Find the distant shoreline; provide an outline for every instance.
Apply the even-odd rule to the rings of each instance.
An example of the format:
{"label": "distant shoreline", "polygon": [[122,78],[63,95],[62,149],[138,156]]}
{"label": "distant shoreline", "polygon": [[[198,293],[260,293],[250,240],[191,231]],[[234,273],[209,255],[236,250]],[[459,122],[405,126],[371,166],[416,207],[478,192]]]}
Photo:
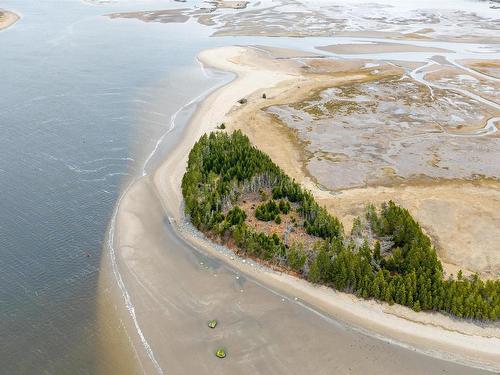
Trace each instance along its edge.
{"label": "distant shoreline", "polygon": [[19,20],[20,18],[16,13],[9,11],[1,9],[0,10],[0,30],[2,30],[6,29],[11,26]]}

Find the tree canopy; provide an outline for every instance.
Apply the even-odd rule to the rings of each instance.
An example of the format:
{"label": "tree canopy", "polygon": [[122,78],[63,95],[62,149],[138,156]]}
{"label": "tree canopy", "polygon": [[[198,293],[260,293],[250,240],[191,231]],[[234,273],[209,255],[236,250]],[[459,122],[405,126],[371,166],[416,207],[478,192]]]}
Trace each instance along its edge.
{"label": "tree canopy", "polygon": [[[376,240],[370,243],[366,237],[362,245],[356,245],[352,238],[346,237],[341,222],[317,203],[312,194],[289,177],[264,153],[253,146],[245,135],[237,131],[231,134],[216,132],[202,136],[190,152],[187,169],[182,181],[182,191],[185,202],[185,211],[196,228],[220,238],[229,238],[246,254],[294,270],[312,282],[326,285],[361,296],[408,306],[416,311],[431,310],[446,312],[459,317],[486,320],[497,320],[500,316],[500,281],[483,281],[476,275],[470,278],[464,278],[461,273],[457,279],[443,278],[443,269],[431,241],[407,210],[390,201],[379,209],[368,204],[364,220]],[[295,207],[301,219],[300,224],[308,234],[318,238],[316,245],[310,249],[305,249],[302,243],[294,243],[287,247],[280,236],[256,231],[246,224],[247,214],[235,204],[241,195],[250,192],[260,192],[269,188],[273,197],[257,207],[255,214],[259,220],[281,222],[280,213],[286,214]],[[362,222],[358,217],[351,236],[362,234]],[[391,244],[382,250],[380,241]]]}

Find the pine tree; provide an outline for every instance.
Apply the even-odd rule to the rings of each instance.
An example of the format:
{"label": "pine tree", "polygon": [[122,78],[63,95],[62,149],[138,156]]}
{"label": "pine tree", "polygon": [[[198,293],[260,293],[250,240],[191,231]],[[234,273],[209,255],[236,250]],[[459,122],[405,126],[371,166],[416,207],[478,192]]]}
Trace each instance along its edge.
{"label": "pine tree", "polygon": [[[269,262],[285,265],[302,273],[311,281],[331,285],[339,289],[353,292],[365,298],[372,297],[409,306],[415,310],[437,310],[468,318],[497,320],[500,314],[500,280],[483,281],[476,275],[466,279],[460,271],[455,279],[443,279],[443,269],[430,240],[408,211],[391,201],[382,205],[379,212],[374,205],[367,205],[365,217],[368,225],[364,229],[360,219],[356,220],[352,233],[359,237],[366,229],[376,241],[372,252],[366,240],[359,248],[345,239],[342,224],[323,207],[319,206],[310,192],[304,189],[275,165],[267,155],[255,148],[241,132],[217,132],[202,136],[190,151],[187,170],[182,180],[182,192],[185,203],[185,212],[195,227],[224,242],[231,238],[241,251]],[[287,248],[281,238],[276,234],[271,235],[251,229],[245,224],[246,214],[237,204],[242,194],[259,192],[266,199],[256,210],[256,215],[260,220],[281,222],[281,214],[287,215],[293,207],[301,218],[294,222],[312,236],[321,239],[308,256],[303,249]],[[381,253],[381,244],[378,240],[384,240],[384,257]],[[268,191],[272,191],[272,199],[268,199]]]}

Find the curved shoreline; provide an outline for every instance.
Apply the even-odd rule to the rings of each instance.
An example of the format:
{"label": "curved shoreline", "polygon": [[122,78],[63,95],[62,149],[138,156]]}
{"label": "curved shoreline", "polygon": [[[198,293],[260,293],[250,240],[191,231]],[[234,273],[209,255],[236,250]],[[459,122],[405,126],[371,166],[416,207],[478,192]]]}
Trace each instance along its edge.
{"label": "curved shoreline", "polygon": [[11,11],[0,9],[0,31],[8,28],[17,22],[20,18],[20,16],[15,13]]}
{"label": "curved shoreline", "polygon": [[[230,263],[261,281],[281,289],[288,288],[301,299],[349,323],[360,326],[385,337],[392,337],[430,354],[425,348],[441,353],[440,357],[457,361],[496,371],[500,370],[500,329],[496,328],[487,329],[482,336],[477,334],[478,326],[464,321],[457,321],[438,313],[416,313],[402,306],[392,306],[372,301],[367,301],[327,288],[317,287],[302,280],[286,275],[260,269],[249,268],[247,263],[235,262]],[[235,73],[237,78],[208,97],[196,111],[182,140],[154,174],[154,182],[165,209],[177,223],[182,221],[182,199],[180,184],[185,168],[190,148],[201,135],[216,128],[217,124],[224,122],[237,100],[258,90],[268,89],[286,80],[295,79],[299,77],[270,70],[245,67],[233,62],[247,50],[241,47],[225,47],[215,50],[203,51],[198,58],[206,65]],[[194,236],[183,234],[186,240],[227,261],[227,257]]]}
{"label": "curved shoreline", "polygon": [[[253,262],[235,256],[197,234],[178,225],[183,223],[181,183],[190,149],[202,134],[215,129],[218,124],[225,121],[238,100],[257,92],[278,90],[284,82],[299,84],[303,79],[291,69],[287,74],[267,66],[238,64],[243,55],[251,53],[251,49],[240,47],[225,47],[219,49],[203,51],[198,58],[205,65],[236,74],[236,78],[207,96],[199,105],[183,132],[182,138],[154,173],[136,179],[122,196],[116,208],[116,221],[115,238],[110,238],[116,257],[116,265],[131,294],[138,299],[144,292],[153,298],[152,284],[165,282],[160,276],[148,273],[146,269],[138,264],[141,257],[158,258],[158,250],[148,245],[147,255],[137,252],[145,246],[136,237],[148,238],[149,223],[137,213],[137,207],[143,207],[141,214],[154,216],[151,222],[159,221],[167,215],[172,229],[183,242],[219,259],[252,278],[260,285],[275,294],[282,296],[327,320],[333,317],[362,333],[432,357],[482,369],[496,371],[500,370],[500,329],[484,329],[466,322],[456,322],[441,314],[415,313],[403,307],[362,300],[350,295],[327,288],[314,286],[305,281],[261,267],[253,266]],[[128,337],[143,372],[161,372],[164,358],[156,356],[160,364],[150,362],[151,356],[150,350],[154,350],[157,338],[148,337],[146,348],[138,348],[144,345],[142,331],[146,335],[156,327],[155,322],[141,319],[139,323],[134,310],[133,323],[128,311],[120,311],[126,330],[141,338]],[[113,297],[123,304],[123,295],[115,290]],[[142,308],[141,301],[135,301],[135,307]],[[138,334],[135,330],[140,322],[142,328]],[[309,182],[306,187],[311,188],[313,184]]]}

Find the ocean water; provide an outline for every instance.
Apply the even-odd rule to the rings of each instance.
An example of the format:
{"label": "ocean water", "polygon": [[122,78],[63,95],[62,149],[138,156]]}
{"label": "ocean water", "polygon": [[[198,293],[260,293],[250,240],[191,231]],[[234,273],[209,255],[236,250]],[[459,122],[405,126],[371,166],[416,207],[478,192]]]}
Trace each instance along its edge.
{"label": "ocean water", "polygon": [[[96,292],[102,243],[110,216],[122,187],[131,177],[142,173],[144,164],[157,140],[170,125],[170,118],[182,105],[219,82],[220,77],[206,78],[194,56],[207,42],[209,35],[190,25],[149,25],[133,20],[111,20],[101,14],[136,5],[127,3],[96,6],[77,1],[6,1],[1,6],[19,13],[22,18],[15,26],[0,33],[0,361],[2,374],[90,374],[95,372],[96,340],[99,334],[96,329]],[[181,113],[176,125],[184,123]],[[154,167],[154,157],[147,166]],[[170,140],[179,135],[173,131]],[[168,147],[168,140],[160,147]]]}

